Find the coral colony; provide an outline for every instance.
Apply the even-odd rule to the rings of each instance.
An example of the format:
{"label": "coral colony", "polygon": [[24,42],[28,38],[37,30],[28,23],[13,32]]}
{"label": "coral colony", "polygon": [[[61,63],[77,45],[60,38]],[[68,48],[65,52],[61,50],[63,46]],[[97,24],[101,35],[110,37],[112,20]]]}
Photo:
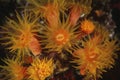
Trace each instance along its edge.
{"label": "coral colony", "polygon": [[[106,69],[110,69],[114,66],[117,55],[116,53],[119,49],[119,43],[116,36],[112,33],[113,29],[110,24],[109,26],[111,20],[110,15],[110,10],[107,12],[101,9],[94,9],[94,5],[92,0],[76,0],[78,1],[72,0],[26,0],[27,5],[23,6],[21,11],[16,11],[16,13],[13,18],[7,18],[5,24],[1,28],[0,35],[2,36],[0,39],[0,44],[5,47],[5,49],[9,51],[7,58],[6,58],[2,60],[5,64],[0,66],[1,70],[0,77],[1,75],[2,80],[77,80],[76,75],[81,76],[81,80],[97,80],[98,78],[102,78],[102,73],[106,71]],[[95,19],[95,15],[97,16],[96,17],[100,19],[103,15],[106,15],[102,22],[99,20]]]}

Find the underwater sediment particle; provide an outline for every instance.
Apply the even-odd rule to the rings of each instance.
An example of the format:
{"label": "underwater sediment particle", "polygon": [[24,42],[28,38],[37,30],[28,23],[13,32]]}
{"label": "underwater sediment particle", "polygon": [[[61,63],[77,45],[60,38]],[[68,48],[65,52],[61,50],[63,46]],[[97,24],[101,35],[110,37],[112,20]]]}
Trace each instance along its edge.
{"label": "underwater sediment particle", "polygon": [[49,59],[49,60],[46,58],[40,60],[39,58],[35,58],[31,64],[31,66],[29,66],[27,70],[27,74],[29,75],[28,79],[37,80],[44,80],[48,77],[52,75],[54,70],[55,66],[53,62],[53,59]]}
{"label": "underwater sediment particle", "polygon": [[80,74],[83,75],[85,75],[86,80],[92,76],[92,78],[94,78],[96,80],[96,78],[101,77],[102,72],[106,71],[106,69],[109,69],[113,67],[111,66],[113,66],[115,62],[115,58],[117,57],[117,54],[114,52],[118,50],[119,46],[117,42],[117,39],[115,38],[111,38],[109,37],[109,33],[107,29],[105,28],[100,27],[94,31],[96,32],[91,36],[89,34],[88,39],[84,38],[86,39],[82,41],[82,46],[83,46],[82,48],[77,45],[74,49],[73,56],[76,57],[76,58],[72,61],[78,65],[78,66],[75,67],[75,68],[80,70]]}
{"label": "underwater sediment particle", "polygon": [[24,56],[24,54],[30,54],[31,51],[34,55],[36,55],[40,54],[41,50],[40,44],[37,38],[36,37],[40,36],[37,34],[40,30],[40,27],[38,23],[37,22],[38,19],[36,15],[35,17],[32,12],[23,11],[25,12],[21,15],[20,14],[16,12],[16,19],[12,19],[8,18],[8,19],[4,25],[3,27],[2,25],[2,29],[0,33],[2,35],[0,41],[1,39],[1,44],[7,47],[5,48],[7,49],[12,53],[16,53],[20,56]]}

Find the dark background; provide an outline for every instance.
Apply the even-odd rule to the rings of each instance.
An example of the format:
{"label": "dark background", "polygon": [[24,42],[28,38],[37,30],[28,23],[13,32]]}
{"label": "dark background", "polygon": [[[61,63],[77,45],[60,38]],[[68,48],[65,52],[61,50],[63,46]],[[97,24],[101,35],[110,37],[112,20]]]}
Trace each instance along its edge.
{"label": "dark background", "polygon": [[[0,25],[3,25],[5,22],[6,17],[10,17],[13,15],[11,14],[15,12],[15,10],[19,10],[16,8],[21,5],[17,4],[16,0],[7,0],[9,1],[5,0],[0,0]],[[115,32],[119,38],[120,40],[120,0],[111,0],[109,4],[110,4],[111,7],[110,7],[112,10],[112,16],[113,22],[114,20],[117,27],[116,29],[115,27]],[[120,53],[118,53],[118,59],[116,61],[115,66],[113,66],[113,68],[109,70],[106,71],[108,72],[103,73],[103,79],[100,80],[120,80],[120,54],[119,56]],[[6,49],[5,51],[3,46],[0,46],[0,58],[4,58],[7,52]],[[1,62],[0,60],[0,64],[4,64]]]}

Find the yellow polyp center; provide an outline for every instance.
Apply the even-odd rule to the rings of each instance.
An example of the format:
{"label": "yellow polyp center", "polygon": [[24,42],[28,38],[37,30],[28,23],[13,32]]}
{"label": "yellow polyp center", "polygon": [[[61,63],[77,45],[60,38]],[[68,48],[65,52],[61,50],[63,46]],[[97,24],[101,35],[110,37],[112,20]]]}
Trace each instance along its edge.
{"label": "yellow polyp center", "polygon": [[20,44],[22,45],[20,46],[25,46],[26,44],[25,45],[26,41],[26,38],[28,38],[24,36],[26,35],[21,35],[20,40],[21,40]]}
{"label": "yellow polyp center", "polygon": [[90,62],[92,62],[96,60],[98,56],[97,52],[95,51],[97,50],[91,49],[87,51],[86,49],[87,52],[86,55],[86,59]]}
{"label": "yellow polyp center", "polygon": [[87,58],[89,61],[93,61],[96,60],[97,56],[96,53],[92,53],[88,55]]}
{"label": "yellow polyp center", "polygon": [[57,29],[53,35],[53,41],[58,45],[64,45],[69,39],[69,35],[67,31],[63,29],[59,29],[58,31]]}
{"label": "yellow polyp center", "polygon": [[88,57],[92,59],[96,57],[96,55],[94,54],[93,54]]}
{"label": "yellow polyp center", "polygon": [[19,38],[19,42],[17,42],[18,46],[22,48],[28,45],[31,34],[27,33],[23,34],[21,34]]}
{"label": "yellow polyp center", "polygon": [[50,73],[49,74],[46,70],[45,72],[45,69],[40,69],[39,71],[38,69],[38,74],[43,78],[47,77]]}
{"label": "yellow polyp center", "polygon": [[56,37],[57,42],[58,41],[60,41],[64,40],[64,35],[62,34],[58,34]]}

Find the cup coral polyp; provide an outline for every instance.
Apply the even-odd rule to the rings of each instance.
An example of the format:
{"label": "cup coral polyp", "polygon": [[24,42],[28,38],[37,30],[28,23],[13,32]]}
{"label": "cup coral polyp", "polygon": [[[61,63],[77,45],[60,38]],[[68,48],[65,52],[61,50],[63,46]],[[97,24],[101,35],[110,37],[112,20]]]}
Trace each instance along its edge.
{"label": "cup coral polyp", "polygon": [[70,15],[69,13],[70,18],[69,21],[72,26],[75,26],[77,22],[80,17],[82,10],[81,12],[81,7],[77,5],[73,5],[70,10]]}
{"label": "cup coral polyp", "polygon": [[47,19],[48,23],[48,24],[50,27],[54,27],[58,26],[59,20],[59,10],[57,5],[53,4],[47,4],[43,9],[43,13],[45,14],[43,14],[46,19]]}
{"label": "cup coral polyp", "polygon": [[[41,43],[43,45],[44,45],[46,46],[42,48],[46,49],[50,49],[50,51],[53,51],[62,52],[63,48],[65,50],[69,50],[70,47],[76,43],[76,40],[77,34],[75,32],[76,28],[74,27],[70,27],[70,24],[69,26],[68,21],[62,23],[60,23],[58,27],[57,25],[57,28],[46,27],[43,31],[45,31],[41,33],[44,35],[41,35],[41,40],[42,38]],[[75,33],[76,35],[74,35]]]}
{"label": "cup coral polyp", "polygon": [[53,62],[53,59],[47,60],[49,59],[43,59],[41,60],[37,58],[35,59],[34,59],[31,65],[27,70],[27,72],[29,76],[28,78],[30,79],[37,80],[45,80],[45,79],[53,74],[54,68],[55,66]]}
{"label": "cup coral polyp", "polygon": [[36,55],[35,56],[40,54],[42,50],[41,51],[41,46],[37,38],[33,36],[32,38],[31,36],[28,46],[29,50],[34,54],[32,55]]}
{"label": "cup coral polyp", "polygon": [[89,34],[93,32],[95,28],[95,26],[93,22],[89,20],[85,19],[85,20],[81,22],[81,26],[80,27],[81,31],[87,34]]}
{"label": "cup coral polyp", "polygon": [[[4,71],[0,74],[2,74],[5,76],[4,79],[5,80],[21,80],[25,78],[26,76],[26,67],[21,66],[23,65],[23,62],[18,58],[13,58],[11,59],[5,59],[4,61],[6,65],[2,66],[0,66],[3,70]],[[4,75],[5,72],[7,74]]]}
{"label": "cup coral polyp", "polygon": [[48,1],[50,0],[42,1],[45,3],[43,4],[38,3],[41,1],[39,0],[33,0],[35,1],[31,0],[27,0],[32,6],[33,8],[32,9],[35,14],[36,12],[36,15],[42,15],[42,18],[43,16],[45,20],[46,20],[49,27],[54,27],[58,26],[60,16],[60,12],[64,13],[63,12],[63,11],[65,8],[66,3],[65,0],[60,0],[62,1],[56,0],[52,0]]}
{"label": "cup coral polyp", "polygon": [[[40,45],[39,41],[33,36],[38,36],[37,33],[39,32],[40,28],[40,27],[37,22],[37,25],[36,23],[38,19],[35,15],[33,19],[33,15],[32,17],[33,13],[32,12],[28,13],[27,11],[24,11],[24,13],[22,17],[21,18],[20,14],[16,13],[17,20],[9,19],[8,18],[8,22],[5,23],[7,24],[2,27],[1,35],[2,34],[5,36],[0,39],[4,42],[0,43],[6,46],[8,46],[8,49],[11,50],[9,51],[13,53],[17,51],[19,56],[23,56],[25,54],[29,54],[31,50],[34,53],[32,54],[39,54],[41,52]],[[38,47],[33,47],[35,48],[34,49],[36,48],[39,47],[39,50],[37,50],[38,52],[36,53],[35,50],[34,52],[30,46],[31,42],[31,38],[33,40],[34,37],[34,43],[38,45],[34,45]]]}
{"label": "cup coral polyp", "polygon": [[94,34],[93,35],[95,36],[89,36],[87,40],[86,38],[85,41],[82,41],[83,48],[77,47],[78,48],[74,50],[73,56],[77,58],[72,61],[78,64],[78,66],[76,68],[80,70],[80,74],[85,75],[89,77],[90,77],[89,74],[93,75],[96,80],[96,77],[100,77],[101,73],[107,68],[111,68],[112,65],[114,65],[114,59],[116,56],[116,54],[114,54],[117,50],[119,46],[120,45],[116,44],[116,39],[110,39],[109,34],[108,36],[109,32],[104,28],[98,28]]}

